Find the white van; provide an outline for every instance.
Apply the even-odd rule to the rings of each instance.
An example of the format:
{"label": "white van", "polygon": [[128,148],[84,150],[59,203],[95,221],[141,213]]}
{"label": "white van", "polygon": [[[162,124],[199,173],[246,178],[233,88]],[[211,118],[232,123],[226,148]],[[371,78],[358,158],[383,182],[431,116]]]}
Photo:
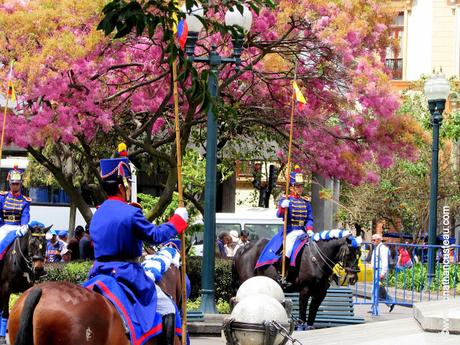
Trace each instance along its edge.
{"label": "white van", "polygon": [[[272,238],[279,230],[283,225],[282,219],[276,217],[276,209],[256,208],[252,208],[232,213],[216,213],[216,237],[222,232],[228,232],[235,230],[239,233],[243,230],[247,230],[249,233],[249,240],[254,241],[260,238]],[[199,256],[202,255],[203,232],[200,232],[195,234],[192,240],[195,242],[194,247],[195,254]],[[194,223],[197,224],[203,224],[202,218]]]}

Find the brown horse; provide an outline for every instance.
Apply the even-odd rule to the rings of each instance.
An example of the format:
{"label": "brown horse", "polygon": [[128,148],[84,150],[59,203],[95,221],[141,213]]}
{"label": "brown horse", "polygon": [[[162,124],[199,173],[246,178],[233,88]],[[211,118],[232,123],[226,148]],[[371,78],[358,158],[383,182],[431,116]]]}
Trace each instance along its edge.
{"label": "brown horse", "polygon": [[[28,290],[21,296],[12,309],[8,326],[10,343],[16,345],[56,345],[60,344],[73,345],[85,344],[92,345],[130,345],[122,319],[112,303],[99,294],[77,285],[65,282],[48,282],[36,286]],[[181,279],[176,268],[167,270],[162,279],[163,285],[168,288],[164,291],[171,296],[177,296],[176,288],[181,284],[177,282],[177,278]],[[147,345],[161,344],[160,336],[151,339]],[[175,344],[180,345],[180,340],[176,335]]]}
{"label": "brown horse", "polygon": [[[339,238],[326,241],[312,241],[299,252],[295,267],[288,266],[287,275],[287,280],[291,285],[285,292],[300,292],[299,317],[303,323],[307,323],[307,328],[312,328],[320,305],[325,297],[330,284],[330,280],[334,266],[340,262],[347,274],[351,285],[357,281],[357,273],[359,272],[358,259],[360,252],[360,248],[353,244],[350,237]],[[239,249],[233,258],[232,273],[232,284],[235,290],[246,280],[254,276],[263,275],[280,282],[279,271],[279,262],[276,266],[270,265],[263,268],[254,270],[257,260],[269,239],[260,239]],[[311,297],[308,319],[306,314],[307,304]]]}

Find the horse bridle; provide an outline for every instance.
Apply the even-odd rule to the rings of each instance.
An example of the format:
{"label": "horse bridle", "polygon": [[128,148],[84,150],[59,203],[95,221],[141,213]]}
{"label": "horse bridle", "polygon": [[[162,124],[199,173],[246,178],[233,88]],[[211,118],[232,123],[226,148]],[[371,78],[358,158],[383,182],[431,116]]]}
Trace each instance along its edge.
{"label": "horse bridle", "polygon": [[[316,241],[311,241],[317,252],[322,260],[331,270],[332,271],[333,270],[335,265],[337,265],[347,273],[347,275],[351,273],[358,273],[360,268],[356,269],[351,267],[345,266],[344,266],[343,262],[346,255],[346,250],[348,250],[348,245],[347,243],[346,245],[347,247],[343,247],[344,245],[341,246],[339,253],[339,259],[337,263],[336,263],[327,257],[321,250],[317,244]],[[354,262],[352,266],[355,266],[359,259],[356,257]]]}
{"label": "horse bridle", "polygon": [[[26,264],[27,269],[32,273],[35,271],[33,264],[33,260],[34,261],[30,252],[30,247],[28,255],[30,258],[29,260],[24,254],[21,248],[20,241],[20,237],[17,237],[14,242],[13,249],[13,255],[17,252],[19,252],[21,257],[23,258]],[[46,234],[40,233],[38,233],[30,232],[30,236],[40,237],[44,237],[45,235]]]}

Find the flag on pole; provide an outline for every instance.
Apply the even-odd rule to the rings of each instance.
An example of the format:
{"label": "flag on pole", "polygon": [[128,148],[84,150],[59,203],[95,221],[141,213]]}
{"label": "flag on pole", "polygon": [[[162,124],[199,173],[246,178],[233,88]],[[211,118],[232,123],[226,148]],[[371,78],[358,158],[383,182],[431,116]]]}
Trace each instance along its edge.
{"label": "flag on pole", "polygon": [[177,28],[177,37],[179,41],[179,46],[180,44],[181,49],[184,49],[187,39],[188,35],[188,27],[187,23],[185,19],[183,19],[178,23]]}
{"label": "flag on pole", "polygon": [[8,82],[8,86],[7,97],[10,97],[13,103],[14,102],[16,101],[16,97],[13,82],[13,65],[11,64],[9,73],[8,74],[7,78]]}
{"label": "flag on pole", "polygon": [[188,32],[188,27],[187,23],[185,19],[178,21],[177,15],[175,12],[173,15],[173,23],[174,21],[173,28],[173,32],[176,36],[179,42],[181,49],[184,49],[187,40]]}
{"label": "flag on pole", "polygon": [[299,87],[296,82],[297,81],[293,81],[293,87],[295,95],[296,100],[298,103],[298,109],[302,111],[303,105],[307,103]]}

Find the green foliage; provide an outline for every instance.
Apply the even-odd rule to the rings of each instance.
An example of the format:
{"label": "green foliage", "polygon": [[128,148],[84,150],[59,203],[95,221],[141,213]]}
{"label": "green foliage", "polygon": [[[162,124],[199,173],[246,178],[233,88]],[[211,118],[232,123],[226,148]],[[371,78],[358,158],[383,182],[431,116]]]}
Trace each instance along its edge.
{"label": "green foliage", "polygon": [[[229,301],[233,294],[231,286],[232,280],[231,271],[232,261],[228,259],[215,259],[215,266],[214,274],[215,282],[215,297],[216,303],[220,300],[225,301]],[[202,257],[189,257],[187,261],[187,271],[191,284],[191,292],[190,299],[195,299],[200,295],[199,291],[201,288],[202,266]]]}
{"label": "green foliage", "polygon": [[[216,303],[216,308],[218,313],[223,314],[228,314],[231,312],[231,308],[229,302],[219,299]],[[201,297],[195,298],[197,299],[187,301],[187,310],[192,311],[196,311],[200,310],[201,301]]]}
{"label": "green foliage", "polygon": [[441,129],[441,135],[446,138],[456,141],[460,140],[460,111],[457,110],[450,114],[450,115],[451,116],[444,120]]}
{"label": "green foliage", "polygon": [[44,281],[64,281],[76,284],[80,284],[87,280],[89,271],[93,264],[93,261],[76,261],[78,262],[62,263],[55,263],[47,264],[45,268],[48,274]]}
{"label": "green foliage", "polygon": [[201,297],[198,297],[198,298],[191,300],[193,299],[189,299],[187,302],[187,310],[190,311],[199,311],[200,309],[201,301]]}
{"label": "green foliage", "polygon": [[47,186],[59,188],[60,186],[56,180],[51,172],[45,167],[39,163],[30,155],[28,155],[29,162],[27,168],[24,173],[24,185],[26,188],[43,186]]}
{"label": "green foliage", "polygon": [[[115,38],[123,37],[135,30],[137,36],[142,35],[146,29],[150,37],[153,36],[158,27],[163,28],[165,32],[163,38],[165,40],[172,37],[173,13],[178,13],[179,20],[183,15],[177,9],[178,1],[170,1],[152,0],[140,3],[136,1],[113,0],[106,5],[103,10],[104,17],[98,26],[98,30],[102,30],[107,35],[115,31]],[[223,4],[229,8],[237,6],[238,11],[243,12],[242,4],[246,3],[255,11],[258,13],[261,7],[268,7],[275,8],[275,3],[271,0],[251,0],[245,1],[238,0],[234,1],[224,1]],[[219,31],[222,35],[230,32],[237,34],[234,28],[229,28],[222,24],[203,18],[199,18],[206,30]],[[216,11],[219,10],[218,4],[209,3],[192,0],[186,0],[185,5],[188,10],[195,6],[202,6],[206,12],[210,10]]]}
{"label": "green foliage", "polygon": [[[171,202],[168,206],[163,214],[155,220],[155,224],[161,224],[167,222],[179,205],[178,200],[178,195],[175,191]],[[138,193],[138,197],[139,201],[143,208],[144,214],[145,214],[157,204],[159,200],[159,197],[155,197],[149,194]],[[187,208],[189,215],[189,224],[193,223],[195,219],[199,214],[198,210],[191,205],[185,202],[185,207]]]}
{"label": "green foliage", "polygon": [[[428,287],[427,270],[427,264],[417,263],[412,268],[401,271],[397,273],[394,271],[390,272],[388,280],[389,286],[393,287],[409,289],[414,285],[414,291],[419,292],[427,288]],[[449,284],[451,289],[460,287],[460,269],[459,265],[451,264],[449,267]],[[442,292],[442,267],[438,264],[436,269],[436,273],[430,287],[430,291],[438,291]]]}

